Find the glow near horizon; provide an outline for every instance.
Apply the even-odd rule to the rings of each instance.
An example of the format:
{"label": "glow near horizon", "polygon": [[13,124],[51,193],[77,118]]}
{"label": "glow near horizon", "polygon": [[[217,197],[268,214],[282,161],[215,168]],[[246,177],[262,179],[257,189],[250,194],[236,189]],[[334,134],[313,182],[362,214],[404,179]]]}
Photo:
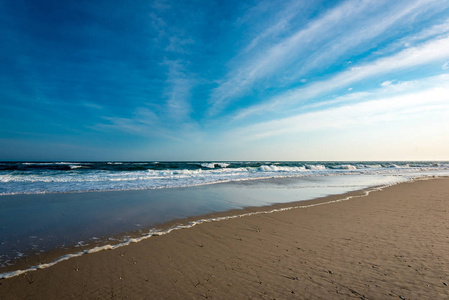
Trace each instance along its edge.
{"label": "glow near horizon", "polygon": [[2,18],[0,31],[6,45],[0,52],[5,62],[0,74],[1,93],[0,104],[0,160],[411,160],[449,160],[449,2],[429,1],[293,1],[229,2],[225,5],[209,1],[196,5],[173,1],[136,2],[122,7],[119,2],[49,2],[13,1],[0,4]]}

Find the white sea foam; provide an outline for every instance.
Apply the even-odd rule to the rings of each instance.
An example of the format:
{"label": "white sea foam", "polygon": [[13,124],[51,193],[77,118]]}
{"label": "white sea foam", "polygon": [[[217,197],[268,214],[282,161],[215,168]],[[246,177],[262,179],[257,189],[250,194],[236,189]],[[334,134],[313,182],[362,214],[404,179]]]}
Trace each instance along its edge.
{"label": "white sea foam", "polygon": [[341,165],[340,167],[341,169],[350,170],[355,170],[358,168],[355,166],[351,165],[347,164],[349,165]]}
{"label": "white sea foam", "polygon": [[265,172],[301,172],[306,170],[306,167],[302,166],[296,167],[289,167],[273,165],[264,165],[260,167],[259,170]]}
{"label": "white sea foam", "polygon": [[408,168],[410,167],[409,164],[400,165],[394,164],[392,164],[388,167],[393,168]]}
{"label": "white sea foam", "polygon": [[221,168],[225,168],[229,166],[229,164],[227,163],[202,163],[201,166],[205,168],[208,168],[213,169],[217,167],[215,166],[219,166]]}
{"label": "white sea foam", "polygon": [[323,165],[306,165],[306,168],[310,170],[324,170],[327,168]]}
{"label": "white sea foam", "polygon": [[365,168],[371,168],[373,169],[377,168],[381,168],[383,167],[379,164],[375,164],[373,165],[361,165]]}
{"label": "white sea foam", "polygon": [[70,168],[73,169],[83,168],[83,166],[81,165],[70,165]]}

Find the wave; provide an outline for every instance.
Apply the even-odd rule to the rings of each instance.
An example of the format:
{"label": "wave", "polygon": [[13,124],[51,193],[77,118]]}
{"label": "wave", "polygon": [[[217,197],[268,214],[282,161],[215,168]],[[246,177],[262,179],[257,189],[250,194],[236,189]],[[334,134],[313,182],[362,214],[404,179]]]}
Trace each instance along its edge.
{"label": "wave", "polygon": [[156,162],[115,162],[93,163],[83,162],[29,163],[15,162],[9,163],[1,162],[0,167],[0,195],[46,193],[99,191],[152,189],[194,186],[231,181],[246,180],[269,177],[316,176],[354,174],[399,174],[405,172],[445,171],[449,170],[449,163],[441,162],[360,162],[356,163],[334,162],[319,163],[315,162]]}
{"label": "wave", "polygon": [[305,167],[310,170],[325,170],[326,168],[326,166],[322,165],[306,165]]}
{"label": "wave", "polygon": [[289,167],[279,166],[275,164],[273,165],[264,165],[258,168],[260,169],[257,170],[264,172],[300,172],[306,170],[306,167],[302,166],[294,167]]}
{"label": "wave", "polygon": [[201,166],[201,167],[213,169],[217,167],[217,166],[221,168],[225,168],[229,166],[229,164],[227,163],[203,163],[199,165]]}
{"label": "wave", "polygon": [[356,166],[350,165],[341,165],[340,167],[341,169],[352,170],[356,170],[357,168]]}

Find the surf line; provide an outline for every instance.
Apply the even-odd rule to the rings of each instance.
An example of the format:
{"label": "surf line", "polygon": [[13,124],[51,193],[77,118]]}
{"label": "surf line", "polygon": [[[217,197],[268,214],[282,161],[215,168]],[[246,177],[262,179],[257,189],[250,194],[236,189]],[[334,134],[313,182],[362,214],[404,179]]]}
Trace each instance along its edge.
{"label": "surf line", "polygon": [[279,208],[266,211],[260,211],[245,213],[237,215],[227,216],[205,219],[201,219],[189,222],[188,224],[175,226],[163,231],[151,230],[146,234],[138,238],[131,238],[122,243],[114,245],[109,245],[99,246],[72,254],[66,254],[51,262],[30,267],[26,269],[2,273],[0,273],[0,279],[6,279],[21,275],[29,272],[48,268],[66,260],[87,254],[94,253],[106,250],[112,250],[145,240],[155,236],[160,236],[168,234],[175,230],[188,229],[200,224],[207,223],[216,222],[251,216],[257,215],[268,214],[296,209],[303,209],[345,201],[356,198],[360,198],[368,196],[371,192],[381,191],[386,188],[402,183],[412,182],[418,180],[432,179],[420,177],[410,179],[411,181],[399,182],[364,190],[363,194],[359,195],[348,196],[344,198],[322,202],[305,205],[292,206],[292,207]]}

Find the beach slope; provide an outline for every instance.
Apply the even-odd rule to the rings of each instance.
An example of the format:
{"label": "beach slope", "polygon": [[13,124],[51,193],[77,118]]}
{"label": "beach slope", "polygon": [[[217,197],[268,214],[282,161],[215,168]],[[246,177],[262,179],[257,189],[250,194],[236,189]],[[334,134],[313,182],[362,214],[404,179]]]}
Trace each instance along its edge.
{"label": "beach slope", "polygon": [[[333,203],[267,214],[261,214],[217,222],[205,223],[189,229],[180,230],[117,249],[85,255],[59,263],[52,267],[0,280],[0,299],[145,299],[311,299],[358,299],[449,299],[449,178],[439,178],[399,184],[365,196]],[[318,201],[324,202],[345,197],[333,196]],[[363,195],[361,191],[352,195]]]}

